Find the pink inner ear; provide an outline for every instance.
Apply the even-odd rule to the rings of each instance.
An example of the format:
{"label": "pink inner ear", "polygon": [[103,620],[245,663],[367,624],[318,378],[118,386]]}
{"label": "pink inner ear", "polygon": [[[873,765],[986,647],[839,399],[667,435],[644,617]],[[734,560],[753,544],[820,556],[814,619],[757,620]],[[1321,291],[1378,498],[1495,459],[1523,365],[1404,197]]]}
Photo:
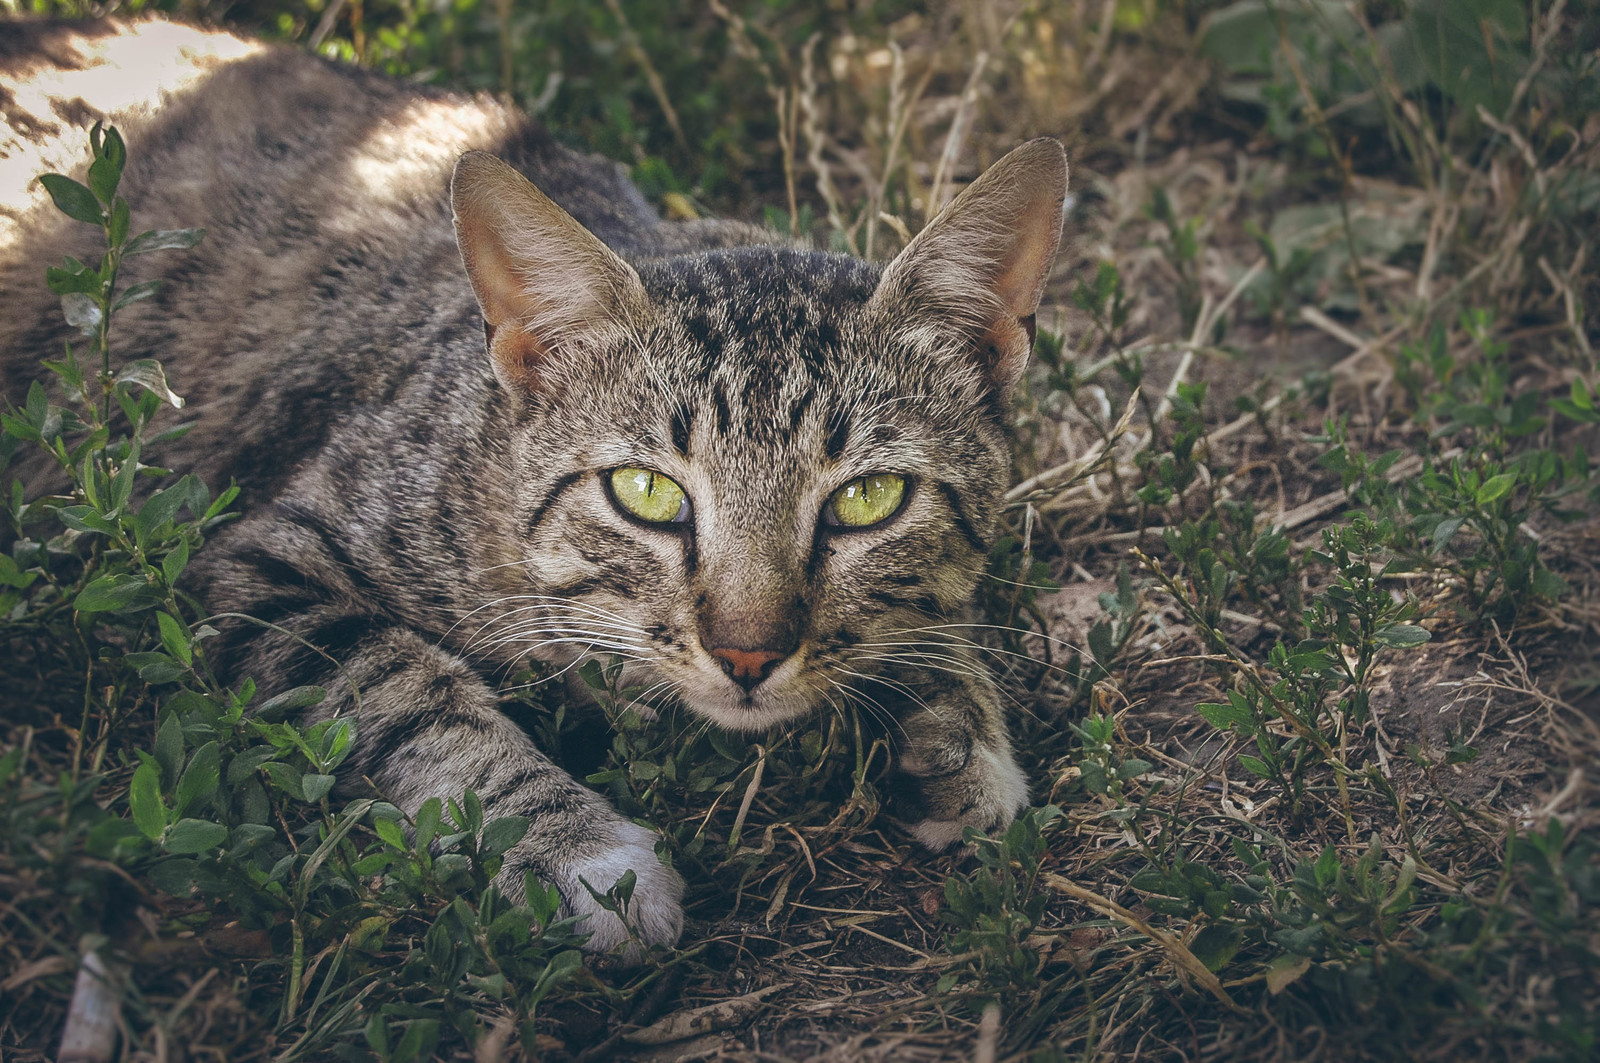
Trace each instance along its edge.
{"label": "pink inner ear", "polygon": [[535,390],[538,384],[539,370],[549,355],[548,349],[531,334],[513,325],[502,328],[493,328],[489,343],[489,353],[504,382],[529,391]]}
{"label": "pink inner ear", "polygon": [[518,319],[518,305],[526,299],[506,251],[493,226],[463,219],[460,223],[459,243],[468,265],[468,272],[475,285],[485,321],[492,330]]}
{"label": "pink inner ear", "polygon": [[[1034,239],[1020,236],[992,283],[995,291],[1011,314],[1017,318],[1032,317],[1047,281],[1057,246],[1057,241]],[[1047,211],[1030,211],[1023,216],[1022,224],[1059,225],[1059,220]],[[1035,214],[1044,214],[1044,218],[1036,218]]]}
{"label": "pink inner ear", "polygon": [[1030,313],[1027,317],[1003,319],[994,323],[977,345],[978,352],[991,352],[991,356],[981,359],[988,383],[1003,393],[1009,391],[1021,376],[1030,355],[1034,333],[1034,316]]}

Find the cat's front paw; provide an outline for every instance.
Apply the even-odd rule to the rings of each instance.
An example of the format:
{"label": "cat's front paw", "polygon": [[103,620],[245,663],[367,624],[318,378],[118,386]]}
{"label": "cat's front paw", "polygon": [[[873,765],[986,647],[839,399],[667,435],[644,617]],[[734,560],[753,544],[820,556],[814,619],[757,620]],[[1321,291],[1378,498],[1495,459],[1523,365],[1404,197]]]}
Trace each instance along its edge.
{"label": "cat's front paw", "polygon": [[[562,914],[585,917],[580,927],[591,935],[582,948],[588,952],[607,953],[626,943],[622,955],[627,962],[637,962],[644,947],[676,944],[683,927],[682,898],[685,884],[677,872],[663,864],[655,852],[656,834],[631,822],[623,821],[612,825],[613,842],[596,853],[571,860],[550,876],[563,897]],[[589,889],[605,894],[631,869],[637,877],[625,919],[601,906]]]}
{"label": "cat's front paw", "polygon": [[957,770],[935,774],[922,774],[903,766],[901,784],[913,816],[910,831],[917,840],[929,849],[942,850],[961,841],[964,828],[971,826],[990,834],[1007,827],[1028,802],[1028,782],[1008,748],[993,748],[974,744],[965,763]]}

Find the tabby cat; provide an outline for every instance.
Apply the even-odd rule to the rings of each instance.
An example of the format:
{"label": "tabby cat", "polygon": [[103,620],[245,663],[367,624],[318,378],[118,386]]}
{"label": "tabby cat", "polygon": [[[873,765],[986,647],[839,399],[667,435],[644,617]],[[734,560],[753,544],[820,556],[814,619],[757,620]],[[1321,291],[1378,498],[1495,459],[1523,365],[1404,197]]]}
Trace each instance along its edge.
{"label": "tabby cat", "polygon": [[242,486],[247,515],[209,545],[195,571],[208,602],[294,632],[344,666],[273,630],[238,623],[206,645],[223,675],[253,676],[264,692],[317,683],[331,692],[316,714],[355,713],[346,678],[360,686],[357,748],[341,784],[358,790],[363,776],[409,813],[429,797],[475,790],[489,815],[526,814],[534,823],[500,875],[514,896],[528,874],[559,887],[567,912],[588,916],[589,949],[613,949],[630,929],[588,895],[635,871],[632,930],[647,943],[673,943],[680,935],[682,879],[655,854],[656,837],[561,771],[498,708],[494,679],[531,656],[566,666],[590,655],[621,657],[628,687],[659,687],[723,729],[757,733],[853,696],[892,715],[897,769],[911,795],[914,837],[934,849],[1010,821],[1028,797],[994,687],[944,626],[960,620],[986,562],[1008,477],[1006,401],[1030,353],[1033,318],[1060,236],[1067,172],[1059,144],[1032,140],[994,165],[886,266],[774,243],[771,233],[727,222],[663,223],[615,165],[565,149],[540,128],[492,100],[430,91],[308,55],[168,23],[1,23],[0,358],[12,401],[71,334],[39,273],[66,250],[89,257],[85,228],[59,218],[31,178],[52,168],[82,176],[83,127],[102,117],[121,127],[132,153],[123,187],[141,227],[204,226],[210,233],[153,298],[119,317],[120,356],[162,358],[197,427],[159,460]]}

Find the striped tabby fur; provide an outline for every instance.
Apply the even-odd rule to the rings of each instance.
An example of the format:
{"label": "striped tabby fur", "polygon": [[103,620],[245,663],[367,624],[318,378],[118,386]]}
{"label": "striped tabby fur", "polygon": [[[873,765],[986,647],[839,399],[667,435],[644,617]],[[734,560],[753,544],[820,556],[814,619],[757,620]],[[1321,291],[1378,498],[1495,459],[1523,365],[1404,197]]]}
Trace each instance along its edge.
{"label": "striped tabby fur", "polygon": [[[178,265],[142,258],[168,275],[161,295],[122,314],[117,337],[122,357],[159,356],[199,423],[159,460],[245,487],[246,518],[209,545],[195,571],[210,602],[295,632],[336,659],[362,690],[357,748],[344,785],[366,777],[409,812],[428,797],[475,789],[490,815],[529,814],[535,823],[501,875],[513,891],[528,874],[557,885],[570,911],[589,915],[593,950],[617,946],[628,929],[593,904],[579,878],[601,888],[635,870],[634,929],[650,944],[677,940],[682,882],[654,853],[654,837],[554,766],[498,708],[493,679],[529,655],[565,665],[592,654],[621,656],[628,684],[665,690],[720,726],[750,732],[853,700],[889,717],[919,839],[934,848],[1006,823],[1027,800],[993,685],[946,625],[960,620],[986,560],[1008,475],[1004,409],[1031,342],[1032,317],[1058,241],[1066,175],[1060,146],[1036,140],[996,165],[887,267],[783,245],[744,225],[661,222],[615,165],[570,151],[499,103],[425,90],[299,53],[164,23],[0,24],[0,108],[5,116],[0,213],[0,366],[13,399],[69,335],[40,267],[84,246],[85,231],[53,213],[30,178],[44,170],[80,171],[84,126],[103,116],[122,128],[132,153],[124,188],[139,228],[205,225],[210,236]],[[315,682],[331,692],[320,713],[353,712],[347,687],[321,655],[259,626],[235,625],[208,646],[225,674],[254,677],[265,692]],[[623,465],[659,470],[685,487],[693,513],[683,525],[646,525],[623,514],[607,494],[606,472]],[[906,476],[910,495],[897,515],[870,529],[843,531],[818,521],[830,493],[851,478],[886,470]],[[712,648],[782,659],[764,679],[737,683]]]}

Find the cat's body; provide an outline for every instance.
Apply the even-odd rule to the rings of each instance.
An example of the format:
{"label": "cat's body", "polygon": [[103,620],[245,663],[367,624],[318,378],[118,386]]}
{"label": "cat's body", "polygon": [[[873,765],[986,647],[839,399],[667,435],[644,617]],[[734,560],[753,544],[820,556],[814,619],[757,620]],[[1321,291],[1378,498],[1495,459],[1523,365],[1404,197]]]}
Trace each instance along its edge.
{"label": "cat's body", "polygon": [[[209,649],[221,667],[270,691],[315,682],[331,691],[319,713],[353,711],[346,678],[363,692],[350,780],[366,776],[409,812],[427,797],[475,790],[490,813],[533,816],[529,837],[507,856],[506,886],[531,873],[558,885],[570,910],[590,914],[594,949],[626,937],[578,880],[604,889],[630,868],[639,876],[632,919],[646,942],[677,938],[681,882],[652,852],[654,838],[549,763],[498,709],[490,678],[530,655],[566,664],[585,654],[620,655],[630,677],[733,729],[756,730],[857,697],[892,715],[899,764],[924,806],[916,834],[933,846],[1008,821],[1026,798],[993,688],[941,624],[959,618],[985,560],[1007,474],[1003,397],[1026,355],[1026,332],[1059,231],[1065,173],[1058,146],[1040,146],[928,232],[889,268],[760,242],[760,231],[725,223],[663,224],[613,165],[572,153],[498,104],[416,89],[296,53],[158,23],[130,28],[0,24],[0,107],[8,121],[0,241],[0,366],[13,400],[70,334],[40,274],[65,251],[89,258],[87,231],[19,192],[42,169],[81,174],[82,126],[104,116],[124,131],[132,157],[124,185],[138,228],[206,226],[208,238],[177,265],[145,258],[168,279],[162,295],[118,316],[115,343],[120,358],[160,357],[198,424],[162,461],[243,485],[247,517],[208,546],[197,569],[214,608],[248,614],[301,635],[344,666],[260,626],[234,624]],[[137,74],[107,77],[106,58],[161,69],[173,91],[129,104]],[[856,528],[838,492],[898,491],[888,516]],[[672,490],[676,513],[650,510]]]}

